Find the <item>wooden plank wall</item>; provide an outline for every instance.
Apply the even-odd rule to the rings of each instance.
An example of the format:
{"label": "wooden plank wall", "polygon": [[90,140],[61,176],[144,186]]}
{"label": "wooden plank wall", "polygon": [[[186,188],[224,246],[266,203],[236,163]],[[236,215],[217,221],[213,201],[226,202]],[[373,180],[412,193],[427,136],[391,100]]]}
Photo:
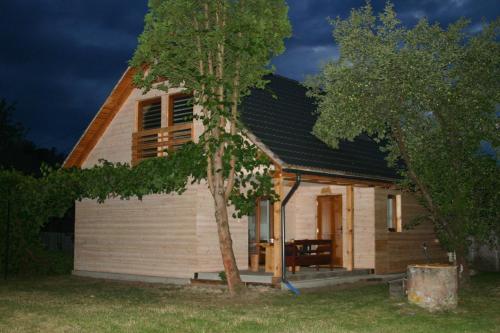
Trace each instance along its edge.
{"label": "wooden plank wall", "polygon": [[[75,270],[169,277],[192,278],[194,272],[222,270],[222,266],[212,202],[209,191],[204,184],[189,186],[187,191],[182,195],[168,195],[146,196],[143,201],[133,200],[122,201],[118,199],[110,200],[101,205],[88,199],[77,203],[75,221]],[[136,130],[136,107],[139,100],[162,96],[163,101],[167,100],[164,92],[152,90],[146,96],[136,88],[123,105],[85,161],[82,167],[91,167],[101,159],[116,162],[131,162],[132,133]],[[239,267],[246,270],[248,263],[247,218],[231,221],[235,250]],[[195,131],[200,132],[202,127],[195,124]],[[179,89],[172,89],[169,93],[177,93]],[[166,124],[166,119],[162,119],[162,124]]]}
{"label": "wooden plank wall", "polygon": [[[317,219],[317,195],[330,195],[339,194],[345,196],[345,188],[341,186],[332,186],[308,183],[302,183],[295,193],[293,198],[294,204],[295,228],[295,239],[316,239]],[[343,224],[345,227],[345,212],[343,212]],[[345,199],[343,196],[343,208],[345,208]],[[291,207],[286,211],[292,210]]]}
{"label": "wooden plank wall", "polygon": [[[287,204],[286,207],[286,231],[285,240],[288,241],[292,239],[298,239],[296,236],[296,205],[297,201],[296,197],[297,191]],[[289,182],[284,182],[283,189],[283,198],[287,195],[291,189],[293,182],[287,183]],[[280,202],[278,202],[277,205],[280,205]]]}
{"label": "wooden plank wall", "polygon": [[[308,183],[302,183],[298,190],[287,205],[286,216],[287,230],[286,239],[316,239],[317,217],[317,196],[322,195],[333,195],[338,194],[342,195],[343,222],[343,230],[347,229],[346,192],[346,186],[316,184]],[[354,187],[354,264],[355,268],[374,268],[375,257],[374,254],[374,192],[373,188],[358,188]],[[347,234],[344,232],[343,239],[344,244],[343,251],[344,264],[348,260],[347,248]],[[285,187],[285,194],[289,192],[289,187]]]}
{"label": "wooden plank wall", "polygon": [[354,268],[358,268],[375,269],[375,221],[374,192],[374,188],[362,188],[354,187]]}
{"label": "wooden plank wall", "polygon": [[428,246],[428,251],[432,262],[447,262],[447,257],[446,253],[440,246],[435,236],[431,222],[425,222],[410,230],[405,230],[404,225],[425,212],[414,197],[408,194],[404,193],[401,199],[403,232],[389,232],[387,229],[386,213],[387,215],[387,195],[391,194],[395,195],[400,193],[396,191],[378,188],[375,188],[375,248],[376,252],[375,265],[375,269],[377,274],[405,272],[408,264],[425,263],[426,259],[422,247],[424,241]]}
{"label": "wooden plank wall", "polygon": [[[426,222],[411,230],[403,230],[403,232],[388,232],[386,222],[386,197],[390,194],[396,195],[401,194],[399,191],[380,188],[374,188],[354,187],[354,268],[364,268],[375,269],[379,274],[402,272],[406,270],[406,266],[411,263],[422,263],[426,261],[422,247],[422,243],[427,242],[431,259],[436,262],[447,262],[447,255],[437,242],[431,222]],[[314,239],[316,235],[316,196],[321,195],[328,195],[339,194],[343,195],[343,227],[346,228],[346,209],[345,186],[329,186],[317,184],[303,183],[287,206],[287,240],[296,239]],[[402,217],[403,225],[425,212],[412,195],[402,194]],[[347,259],[346,246],[344,246],[344,259]],[[344,244],[348,243],[344,232]],[[289,192],[289,187],[285,187],[285,193]]]}
{"label": "wooden plank wall", "polygon": [[115,115],[129,96],[133,90],[132,80],[135,73],[135,69],[129,67],[122,76],[119,81],[101,107],[79,140],[77,144],[71,152],[64,163],[64,167],[80,167],[103,133]]}
{"label": "wooden plank wall", "polygon": [[[134,89],[105,131],[82,165],[82,167],[90,167],[98,163],[99,159],[104,158],[111,162],[131,162],[132,150],[132,133],[136,131],[137,121],[136,116],[137,105],[138,101],[156,97],[163,96],[162,101],[166,102],[165,92],[157,90],[150,90],[147,94],[143,95],[139,89]],[[168,92],[174,94],[179,92],[179,89],[172,89]],[[162,119],[162,124],[166,124],[166,119]]]}
{"label": "wooden plank wall", "polygon": [[[197,248],[196,252],[197,260],[197,272],[214,272],[224,270],[222,262],[217,230],[214,213],[215,211],[212,197],[205,183],[196,185],[197,196],[196,213],[196,230]],[[230,209],[230,229],[233,242],[233,248],[237,263],[239,269],[244,270],[248,269],[248,218],[244,217],[240,219],[236,219],[231,217],[233,210]]]}
{"label": "wooden plank wall", "polygon": [[[113,199],[101,204],[88,200],[77,202],[75,232],[75,270],[186,278],[192,278],[195,272],[214,272],[223,270],[212,201],[208,190],[204,184],[189,186],[187,191],[181,195],[160,195],[146,196],[142,202],[136,199],[126,200]],[[247,234],[248,222],[247,217],[240,219],[230,219],[230,225],[238,267],[243,270],[248,269],[248,238]]]}
{"label": "wooden plank wall", "polygon": [[127,200],[111,199],[102,204],[89,200],[85,200],[76,204],[75,225],[75,270],[132,274],[152,276],[187,278],[192,277],[197,265],[196,252],[191,249],[196,242],[195,208],[191,203],[196,201],[197,193],[195,189],[188,189],[182,196],[176,195],[161,195],[147,196],[141,201],[135,199]]}

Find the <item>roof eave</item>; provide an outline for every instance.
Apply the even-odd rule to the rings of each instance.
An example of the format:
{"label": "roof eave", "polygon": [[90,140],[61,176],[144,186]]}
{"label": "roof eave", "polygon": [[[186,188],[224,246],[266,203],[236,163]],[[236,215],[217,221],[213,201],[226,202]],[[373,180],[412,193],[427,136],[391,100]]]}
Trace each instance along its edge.
{"label": "roof eave", "polygon": [[[135,73],[135,69],[131,67],[128,67],[103,104],[73,148],[66,158],[63,164],[63,168],[81,167],[87,156],[97,143],[100,137],[116,114],[125,100],[133,89],[132,79]],[[103,124],[98,123],[100,120],[104,120]],[[106,117],[102,116],[108,111]],[[97,135],[92,134],[93,129]]]}
{"label": "roof eave", "polygon": [[395,184],[400,179],[375,175],[371,175],[359,173],[349,172],[338,170],[325,169],[308,167],[295,165],[286,164],[281,166],[284,172],[297,173],[301,173],[315,175],[319,175],[336,177],[340,177],[348,179],[359,180],[374,181],[383,182],[389,184]]}
{"label": "roof eave", "polygon": [[273,163],[281,168],[283,172],[299,173],[315,175],[320,175],[334,177],[340,177],[348,179],[356,180],[375,181],[391,185],[395,184],[398,180],[397,178],[388,177],[343,171],[339,170],[316,168],[287,164],[256,136],[251,131],[246,128],[245,134],[251,142],[255,145],[270,158]]}

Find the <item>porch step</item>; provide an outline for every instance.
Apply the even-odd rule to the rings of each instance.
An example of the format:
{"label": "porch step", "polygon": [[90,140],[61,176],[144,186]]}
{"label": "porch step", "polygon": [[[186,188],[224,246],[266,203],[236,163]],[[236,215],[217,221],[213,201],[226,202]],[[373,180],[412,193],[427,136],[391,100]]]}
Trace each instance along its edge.
{"label": "porch step", "polygon": [[302,269],[302,270],[293,274],[290,272],[287,273],[287,277],[289,281],[297,281],[308,280],[323,279],[337,277],[343,277],[362,276],[369,275],[372,271],[369,269],[355,269],[351,271],[344,269],[339,268],[332,270],[324,270],[324,269],[317,271],[313,269],[310,269],[306,271]]}
{"label": "porch step", "polygon": [[[293,286],[298,289],[318,288],[325,287],[362,282],[377,282],[381,283],[389,281],[395,279],[400,278],[406,274],[404,273],[400,274],[378,275],[370,274],[341,276],[317,279],[303,280],[292,281]],[[287,290],[287,287],[282,284],[281,289]]]}
{"label": "porch step", "polygon": [[[287,273],[287,279],[292,282],[311,280],[319,280],[333,278],[366,277],[367,275],[371,276],[371,269],[356,269],[352,271],[347,271],[346,269],[338,268],[330,271],[322,267],[318,272],[313,268],[301,267],[301,270],[292,275],[291,271]],[[241,271],[240,274],[242,281],[246,283],[272,284],[272,273]],[[211,281],[222,281],[218,272],[198,272],[194,280]]]}
{"label": "porch step", "polygon": [[[216,280],[196,279],[190,279],[190,283],[192,286],[213,287],[224,288],[226,287],[226,283],[220,280]],[[279,286],[272,285],[270,282],[262,282],[244,281],[244,279],[242,279],[244,284],[248,286],[263,286],[277,288],[279,289]]]}
{"label": "porch step", "polygon": [[[247,283],[268,284],[272,284],[272,274],[266,273],[248,273],[243,271],[239,273],[243,282]],[[220,277],[219,272],[199,272],[194,280],[215,281],[221,281]]]}

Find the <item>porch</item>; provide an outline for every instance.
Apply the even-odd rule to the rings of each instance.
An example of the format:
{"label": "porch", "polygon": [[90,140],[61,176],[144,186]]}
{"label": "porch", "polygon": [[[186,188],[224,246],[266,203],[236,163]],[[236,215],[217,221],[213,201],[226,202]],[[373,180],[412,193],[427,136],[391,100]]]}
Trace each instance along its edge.
{"label": "porch", "polygon": [[[385,281],[398,278],[404,273],[408,264],[443,261],[431,224],[423,224],[411,230],[404,230],[403,222],[419,214],[422,210],[415,198],[400,193],[393,184],[303,173],[281,172],[274,174],[274,187],[281,200],[273,204],[263,198],[258,200],[255,215],[247,220],[235,221],[238,232],[234,243],[238,253],[237,257],[242,279],[244,283],[283,286],[288,280],[297,288],[310,288],[364,281]],[[192,277],[192,283],[221,283],[219,273],[224,269],[220,266],[201,268]],[[294,263],[291,259],[294,255],[299,257]]]}
{"label": "porch", "polygon": [[[284,281],[297,281],[329,279],[343,280],[347,277],[351,280],[362,279],[375,270],[374,187],[386,188],[393,187],[391,183],[318,175],[307,172],[279,170],[274,176],[275,192],[280,195],[280,201],[273,205],[260,200],[257,205],[255,217],[249,218],[249,252],[249,270],[264,269],[274,285]],[[353,222],[356,213],[356,224]]]}

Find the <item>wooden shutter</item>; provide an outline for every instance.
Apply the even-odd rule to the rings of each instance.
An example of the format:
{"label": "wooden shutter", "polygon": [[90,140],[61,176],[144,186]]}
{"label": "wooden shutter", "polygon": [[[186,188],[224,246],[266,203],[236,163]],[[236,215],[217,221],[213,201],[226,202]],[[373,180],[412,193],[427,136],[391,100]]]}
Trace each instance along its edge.
{"label": "wooden shutter", "polygon": [[153,99],[155,100],[146,101],[142,102],[140,106],[140,115],[139,119],[140,123],[140,130],[145,130],[157,128],[161,128],[161,99]]}
{"label": "wooden shutter", "polygon": [[183,124],[181,123],[191,122],[193,118],[193,112],[192,97],[188,95],[180,95],[178,96],[173,96],[171,100],[171,119],[170,124],[172,125]]}

